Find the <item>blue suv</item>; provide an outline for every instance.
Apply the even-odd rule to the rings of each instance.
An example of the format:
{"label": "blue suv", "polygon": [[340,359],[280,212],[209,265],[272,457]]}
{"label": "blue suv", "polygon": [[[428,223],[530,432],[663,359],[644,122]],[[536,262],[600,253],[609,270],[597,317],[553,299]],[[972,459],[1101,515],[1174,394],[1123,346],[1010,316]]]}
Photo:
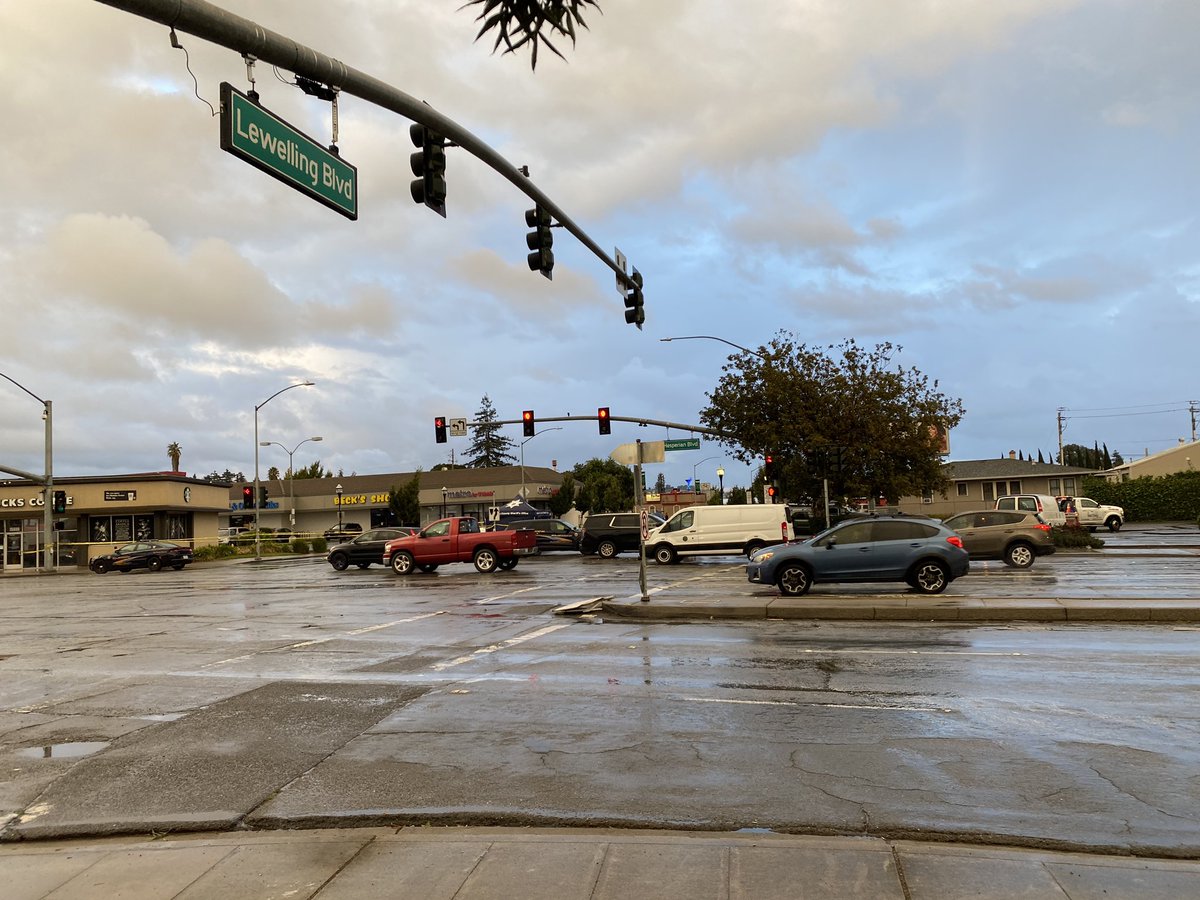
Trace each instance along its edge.
{"label": "blue suv", "polygon": [[767,548],[753,554],[747,566],[747,578],[752,583],[777,586],[782,595],[799,596],[805,594],[815,582],[903,582],[923,594],[938,594],[945,590],[951,581],[969,573],[969,556],[956,532],[931,519],[897,516],[846,520],[806,541]]}

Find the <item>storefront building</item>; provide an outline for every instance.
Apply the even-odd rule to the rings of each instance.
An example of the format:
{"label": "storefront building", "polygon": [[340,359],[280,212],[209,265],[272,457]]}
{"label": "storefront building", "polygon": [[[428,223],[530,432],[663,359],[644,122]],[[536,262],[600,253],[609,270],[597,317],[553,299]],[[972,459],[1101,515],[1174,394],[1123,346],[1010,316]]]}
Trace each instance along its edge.
{"label": "storefront building", "polygon": [[[533,507],[546,510],[549,499],[560,490],[562,475],[551,468],[509,466],[501,467],[438,470],[420,473],[420,522],[397,522],[389,506],[389,493],[411,482],[414,472],[301,479],[260,480],[266,494],[266,506],[258,510],[258,526],[272,529],[287,528],[298,534],[319,534],[343,524],[358,524],[365,530],[392,525],[422,525],[447,516],[472,516],[486,522],[493,518],[493,512],[523,493]],[[220,519],[223,527],[253,527],[255,510],[245,508],[245,488],[250,485],[236,484],[228,488],[227,509]]]}
{"label": "storefront building", "polygon": [[[158,539],[196,546],[217,543],[218,515],[228,507],[228,488],[173,472],[89,477],[55,477],[54,489],[66,493],[66,513],[53,515],[53,532],[49,540],[51,564],[59,567],[86,566],[91,558],[111,551],[116,546],[136,540]],[[34,569],[42,565],[47,541],[44,532],[44,486],[27,480],[0,480],[0,533],[4,539],[0,571],[6,573]]]}

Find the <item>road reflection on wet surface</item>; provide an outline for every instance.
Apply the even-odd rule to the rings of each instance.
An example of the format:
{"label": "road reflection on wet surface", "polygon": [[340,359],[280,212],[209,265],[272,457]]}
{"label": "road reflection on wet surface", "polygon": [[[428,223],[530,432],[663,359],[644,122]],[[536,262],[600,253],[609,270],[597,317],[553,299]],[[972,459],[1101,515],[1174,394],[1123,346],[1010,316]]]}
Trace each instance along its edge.
{"label": "road reflection on wet surface", "polygon": [[[204,827],[418,821],[617,824],[952,835],[1050,845],[1199,853],[1200,628],[1174,625],[991,625],[794,621],[644,624],[550,614],[564,602],[637,593],[637,563],[564,555],[523,561],[514,571],[483,576],[467,565],[401,578],[380,567],[337,573],[317,558],[191,567],[182,572],[16,579],[4,583],[0,606],[0,759],[9,775],[0,810],[9,832],[29,835],[95,829],[98,818],[132,829],[173,820]],[[952,595],[999,597],[1194,597],[1200,589],[1200,556],[1057,554],[1024,571],[982,562],[949,589]],[[739,560],[726,559],[647,569],[657,596],[751,596],[769,590],[748,585]],[[905,588],[818,586],[823,597],[893,595]],[[39,758],[43,748],[106,743],[85,756]]]}

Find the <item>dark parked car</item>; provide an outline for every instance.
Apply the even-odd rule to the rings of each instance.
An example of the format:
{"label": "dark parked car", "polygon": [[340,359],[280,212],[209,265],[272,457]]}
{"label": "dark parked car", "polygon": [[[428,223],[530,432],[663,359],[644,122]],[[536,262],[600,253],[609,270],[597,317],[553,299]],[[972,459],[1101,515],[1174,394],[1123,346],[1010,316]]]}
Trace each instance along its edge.
{"label": "dark parked car", "polygon": [[130,543],[118,547],[110,554],[100,556],[90,561],[89,566],[93,572],[100,574],[113,570],[128,572],[138,568],[145,568],[152,572],[156,572],[168,566],[176,570],[182,570],[186,564],[193,561],[193,550],[189,547],[164,541],[149,540]]}
{"label": "dark parked car", "polygon": [[842,522],[807,541],[769,547],[755,553],[746,567],[749,582],[777,586],[781,594],[795,596],[804,595],[815,582],[876,582],[903,581],[921,593],[941,594],[953,579],[966,575],[969,570],[969,556],[958,533],[931,519],[912,517],[872,517]]}
{"label": "dark parked car", "polygon": [[[579,548],[580,552],[587,555],[596,554],[604,558],[611,558],[622,552],[632,551],[638,552],[640,544],[640,521],[638,513],[594,513],[585,520],[581,529]],[[651,512],[649,526],[651,531],[663,524],[665,519]]]}
{"label": "dark parked car", "polygon": [[388,527],[368,531],[349,541],[335,545],[327,553],[327,560],[336,571],[343,571],[353,564],[362,569],[368,568],[372,563],[384,565],[383,550],[388,541],[408,535],[416,534],[419,529],[412,527]]}
{"label": "dark parked car", "polygon": [[963,540],[964,547],[972,558],[1002,560],[1009,566],[1027,568],[1032,565],[1037,556],[1053,554],[1056,549],[1051,537],[1052,527],[1043,521],[1037,513],[1021,511],[985,510],[957,514],[945,520],[943,524],[957,532]]}
{"label": "dark parked car", "polygon": [[323,535],[327,541],[345,541],[360,535],[363,531],[362,525],[357,523],[346,523],[341,526],[334,526],[326,530]]}
{"label": "dark parked car", "polygon": [[578,551],[580,547],[580,530],[561,519],[524,519],[497,524],[492,530],[527,530],[535,532],[539,552],[556,551]]}

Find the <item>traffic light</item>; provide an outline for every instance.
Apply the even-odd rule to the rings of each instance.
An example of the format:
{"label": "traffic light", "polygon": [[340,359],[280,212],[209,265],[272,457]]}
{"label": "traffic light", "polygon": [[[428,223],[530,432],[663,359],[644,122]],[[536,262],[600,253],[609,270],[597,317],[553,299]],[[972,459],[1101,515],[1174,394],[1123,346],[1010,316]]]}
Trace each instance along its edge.
{"label": "traffic light", "polygon": [[434,419],[435,431],[435,439],[436,443],[447,443],[446,418],[439,416]]}
{"label": "traffic light", "polygon": [[65,491],[59,490],[54,490],[52,500],[52,510],[54,514],[64,514],[67,510],[67,496]]}
{"label": "traffic light", "polygon": [[531,271],[539,271],[548,279],[552,279],[552,271],[555,263],[552,250],[553,238],[551,231],[551,217],[548,211],[537,205],[536,207],[525,212],[526,225],[535,230],[528,233],[526,237],[528,250],[533,251],[528,254],[528,264]]}
{"label": "traffic light", "polygon": [[410,137],[414,145],[420,149],[410,155],[410,164],[413,174],[418,177],[411,182],[410,189],[414,201],[425,205],[442,216],[446,216],[445,200],[447,191],[445,178],[446,162],[445,152],[446,138],[419,124],[412,124],[410,128]]}
{"label": "traffic light", "polygon": [[776,480],[777,472],[775,462],[772,454],[766,454],[764,461],[764,482],[772,483]]}
{"label": "traffic light", "polygon": [[247,485],[243,487],[243,509],[251,509],[255,508],[254,497],[254,490],[252,486]]}
{"label": "traffic light", "polygon": [[769,485],[767,488],[767,495],[773,499],[776,495],[777,491],[775,485]]}
{"label": "traffic light", "polygon": [[627,324],[635,324],[640,331],[645,320],[643,288],[643,278],[640,272],[634,268],[630,277],[630,283],[626,286],[625,303],[625,320]]}
{"label": "traffic light", "polygon": [[839,446],[831,449],[828,454],[828,474],[833,475],[840,475],[843,465],[843,448]]}
{"label": "traffic light", "polygon": [[532,410],[526,410],[522,412],[523,434],[526,437],[534,437],[536,425],[534,411]]}
{"label": "traffic light", "polygon": [[258,508],[263,509],[268,508],[268,488],[265,486],[260,486],[259,491],[258,504]]}
{"label": "traffic light", "polygon": [[611,421],[608,407],[600,407],[597,416],[599,431],[599,435],[607,435],[611,434]]}

